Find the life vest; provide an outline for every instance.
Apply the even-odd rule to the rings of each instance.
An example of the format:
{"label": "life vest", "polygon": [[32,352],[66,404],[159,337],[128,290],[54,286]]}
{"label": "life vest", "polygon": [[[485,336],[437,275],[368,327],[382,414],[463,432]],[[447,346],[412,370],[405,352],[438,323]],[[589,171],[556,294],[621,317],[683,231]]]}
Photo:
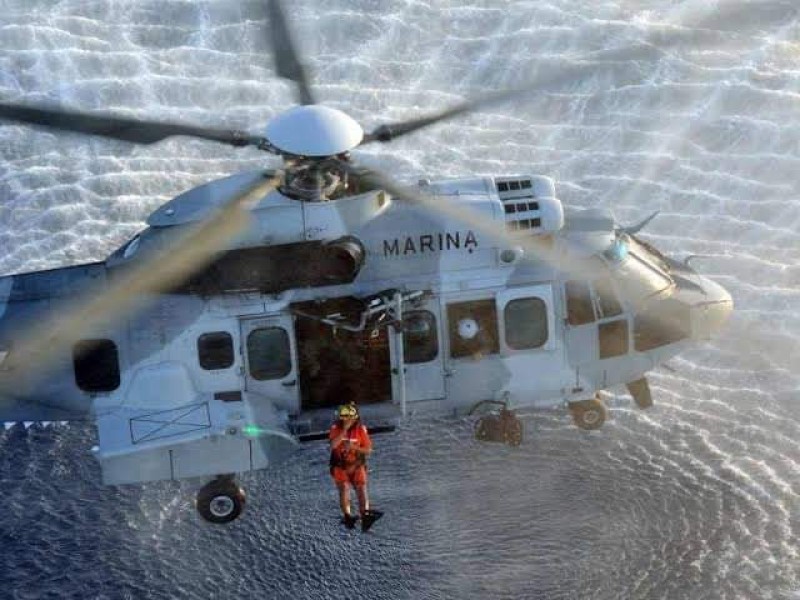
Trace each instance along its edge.
{"label": "life vest", "polygon": [[[337,467],[345,469],[349,469],[356,466],[362,466],[366,465],[366,456],[354,450],[349,450],[344,448],[344,444],[340,444],[336,449],[332,448],[330,455],[329,465],[331,469]],[[348,434],[348,439],[354,442],[358,442],[362,448],[367,448],[371,446],[371,442],[366,428],[360,422],[351,428]],[[331,428],[329,435],[329,440],[341,435],[342,429],[340,422],[336,422]]]}

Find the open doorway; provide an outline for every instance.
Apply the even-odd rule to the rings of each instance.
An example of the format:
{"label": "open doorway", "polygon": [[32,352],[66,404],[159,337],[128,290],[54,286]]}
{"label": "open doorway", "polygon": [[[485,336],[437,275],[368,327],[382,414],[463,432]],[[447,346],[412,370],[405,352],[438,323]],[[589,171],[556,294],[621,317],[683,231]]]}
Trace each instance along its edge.
{"label": "open doorway", "polygon": [[[296,316],[295,327],[298,350],[299,379],[302,411],[333,407],[348,401],[365,404],[391,401],[391,374],[388,333],[386,327],[373,328],[369,322],[361,331],[351,331],[344,327],[355,328],[365,307],[359,299],[348,297],[317,302],[298,303],[292,307]],[[332,315],[338,316],[342,326],[335,327],[321,320]]]}

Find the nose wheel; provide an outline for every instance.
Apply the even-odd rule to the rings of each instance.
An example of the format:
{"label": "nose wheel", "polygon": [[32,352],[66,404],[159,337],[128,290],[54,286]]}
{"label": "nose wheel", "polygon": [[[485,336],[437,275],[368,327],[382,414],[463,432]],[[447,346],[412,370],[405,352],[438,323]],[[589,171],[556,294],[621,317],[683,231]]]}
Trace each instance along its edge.
{"label": "nose wheel", "polygon": [[245,492],[236,482],[232,475],[221,476],[202,487],[199,491],[196,498],[196,507],[201,516],[207,521],[218,524],[230,523],[241,515],[245,506]]}
{"label": "nose wheel", "polygon": [[[501,407],[498,414],[491,414],[480,417],[475,423],[474,432],[475,439],[479,441],[502,442],[512,447],[516,447],[521,444],[523,435],[523,429],[522,424],[518,417],[510,410],[506,407],[505,403],[497,402]],[[471,412],[473,412],[478,405],[476,405]]]}
{"label": "nose wheel", "polygon": [[604,423],[607,417],[607,409],[603,402],[597,398],[569,403],[569,410],[576,426],[584,430],[595,430],[600,428]]}

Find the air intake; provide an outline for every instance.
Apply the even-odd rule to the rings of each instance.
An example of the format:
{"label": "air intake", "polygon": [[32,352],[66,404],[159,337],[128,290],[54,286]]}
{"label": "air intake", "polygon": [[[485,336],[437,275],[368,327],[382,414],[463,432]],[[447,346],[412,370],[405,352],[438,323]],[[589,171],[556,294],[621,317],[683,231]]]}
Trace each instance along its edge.
{"label": "air intake", "polygon": [[555,198],[555,193],[552,180],[545,177],[512,177],[496,178],[495,183],[498,196],[502,205],[508,231],[529,231],[534,234],[550,233],[559,230],[563,225],[563,209],[559,200]]}

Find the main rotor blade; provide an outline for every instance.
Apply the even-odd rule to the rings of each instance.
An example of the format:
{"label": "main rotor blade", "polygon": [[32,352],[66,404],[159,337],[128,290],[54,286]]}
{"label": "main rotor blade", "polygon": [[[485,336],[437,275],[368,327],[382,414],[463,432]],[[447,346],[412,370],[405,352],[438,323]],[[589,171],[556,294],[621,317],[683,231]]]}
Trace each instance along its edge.
{"label": "main rotor blade", "polygon": [[141,307],[146,301],[146,295],[158,293],[168,289],[211,262],[216,255],[250,223],[250,217],[247,205],[258,200],[278,186],[280,177],[273,177],[259,182],[228,203],[212,217],[192,228],[175,242],[112,280],[104,290],[96,291],[97,297],[91,298],[91,292],[69,310],[60,311],[47,318],[24,339],[16,343],[6,361],[12,367],[36,373],[43,372],[63,350],[95,327],[117,321],[125,315]]}
{"label": "main rotor blade", "polygon": [[[790,2],[764,0],[751,10],[758,10],[759,19],[754,19],[752,14],[746,11],[752,6],[734,2],[715,4],[706,9],[693,6],[687,9],[682,5],[675,11],[678,15],[700,13],[701,19],[689,19],[671,24],[667,28],[657,27],[642,39],[625,44],[621,47],[587,53],[569,58],[567,63],[558,65],[552,73],[538,76],[524,88],[492,94],[476,100],[468,101],[434,114],[402,122],[381,125],[365,136],[361,144],[375,141],[387,142],[442,121],[495,104],[511,100],[526,93],[550,88],[563,82],[579,81],[596,73],[599,64],[605,62],[616,64],[622,59],[630,57],[631,51],[649,48],[658,55],[663,49],[689,43],[703,43],[718,46],[722,43],[741,44],[740,36],[751,33],[762,23],[761,18],[771,19],[778,23],[789,23],[798,11]],[[726,24],[730,30],[717,30],[713,28],[718,23]]]}
{"label": "main rotor blade", "polygon": [[223,130],[162,122],[155,122],[104,115],[96,115],[62,109],[34,107],[10,103],[0,103],[0,118],[67,131],[100,136],[140,144],[152,144],[172,136],[186,136],[224,143],[234,146],[257,146],[263,149],[269,149],[269,142],[264,137],[252,136],[240,131]]}
{"label": "main rotor blade", "polygon": [[280,0],[270,0],[269,7],[273,54],[277,73],[280,76],[293,81],[297,84],[298,94],[300,102],[307,105],[316,103],[312,93],[310,83],[304,65],[300,60],[295,45],[291,36]]}
{"label": "main rotor blade", "polygon": [[403,122],[381,125],[370,133],[365,135],[362,144],[377,141],[384,143],[445,120],[499,103],[505,102],[531,92],[533,88],[524,88],[495,93],[481,98],[465,102],[450,108],[428,116]]}

